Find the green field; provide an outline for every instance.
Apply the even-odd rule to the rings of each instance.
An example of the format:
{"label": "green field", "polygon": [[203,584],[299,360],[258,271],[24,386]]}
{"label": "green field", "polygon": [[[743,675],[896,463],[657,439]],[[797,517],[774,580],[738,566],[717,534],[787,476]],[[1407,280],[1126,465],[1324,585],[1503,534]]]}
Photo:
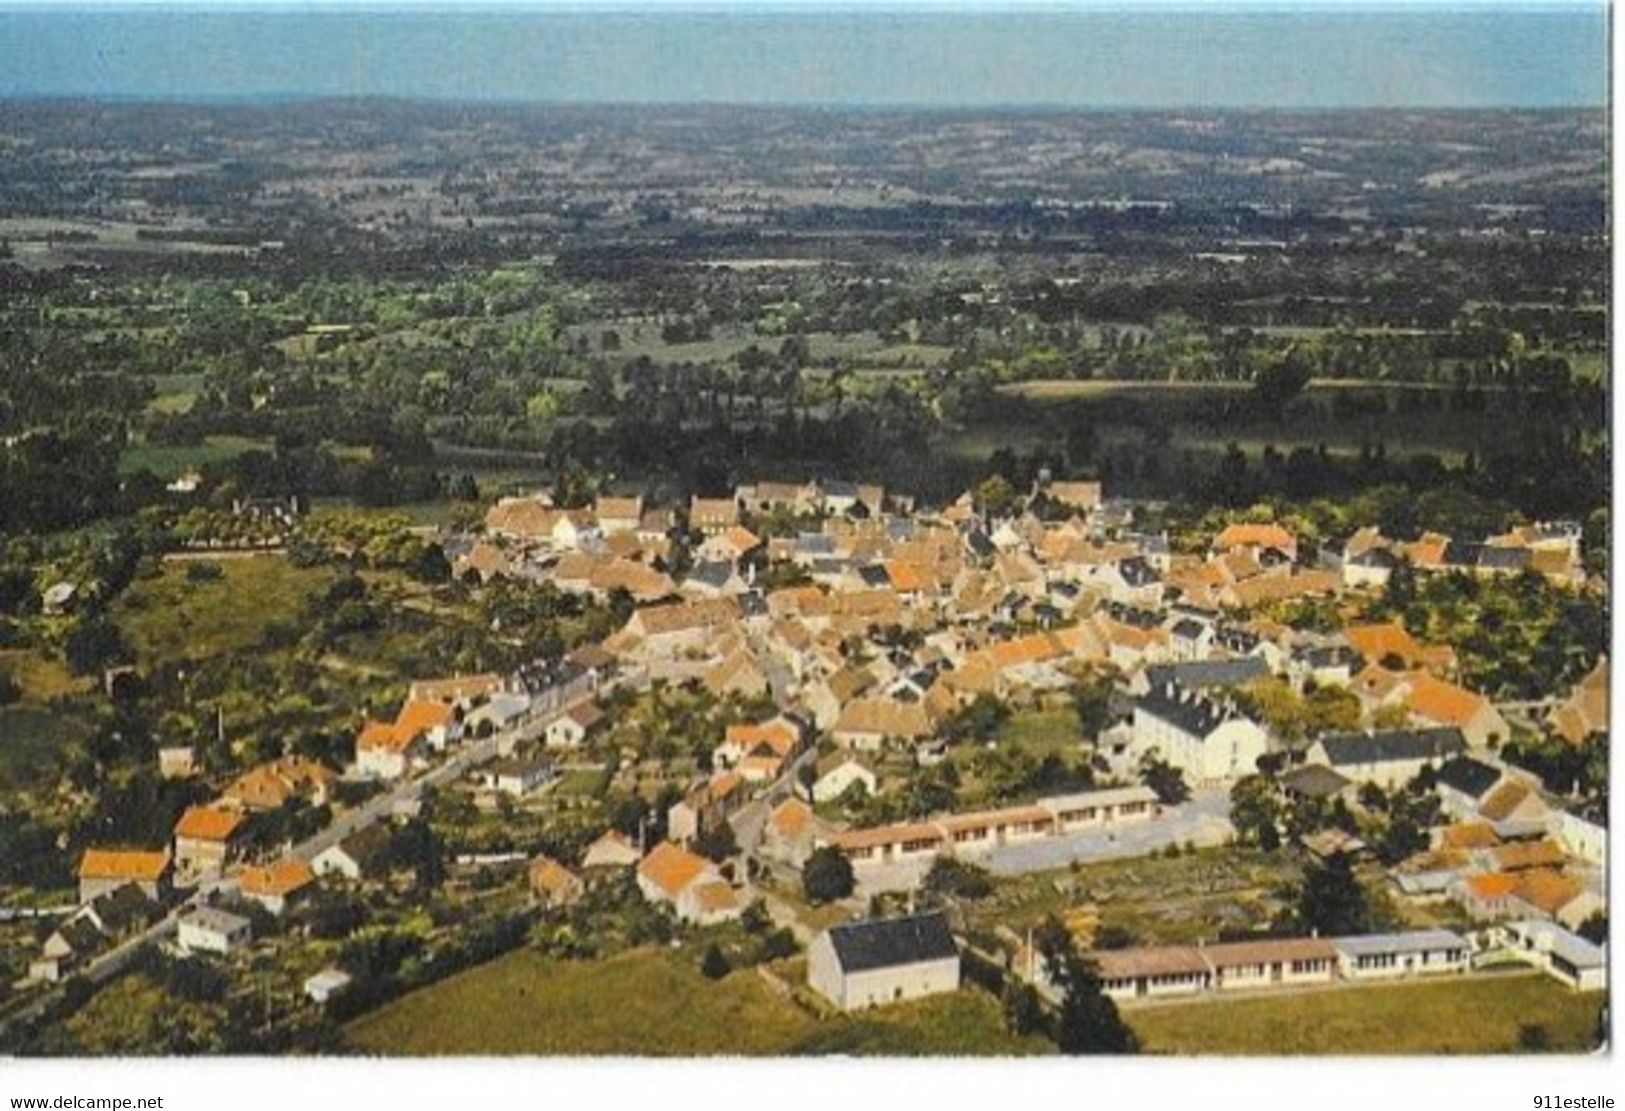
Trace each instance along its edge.
{"label": "green field", "polygon": [[906,1055],[995,1055],[1043,1053],[1050,1048],[1041,1038],[1013,1039],[1003,1032],[998,1003],[973,989],[874,1011],[861,1017],[841,1016],[819,1019],[773,992],[752,969],[740,969],[713,983],[698,973],[696,945],[677,950],[638,950],[598,962],[564,963],[524,950],[411,994],[346,1027],[346,1038],[360,1052],[410,1056],[478,1055],[778,1056],[800,1054]]}
{"label": "green field", "polygon": [[164,479],[176,478],[205,465],[234,458],[251,450],[270,451],[274,445],[267,439],[230,435],[208,436],[202,444],[181,446],[145,444],[134,445],[126,449],[120,459],[120,471],[128,475],[145,469]]}
{"label": "green field", "polygon": [[1552,1052],[1589,1053],[1595,1045],[1598,1013],[1606,997],[1601,993],[1576,994],[1542,974],[1509,974],[1439,982],[1379,985],[1258,998],[1124,1008],[1124,1015],[1148,1053],[1225,1056],[1502,1054],[1519,1052],[1520,1026],[1542,1027]]}
{"label": "green field", "polygon": [[196,583],[188,578],[186,561],[166,562],[157,578],[138,580],[115,604],[114,615],[143,664],[187,657],[198,658],[245,650],[255,646],[272,623],[297,621],[308,600],[331,581],[333,574],[330,570],[297,568],[277,554],[218,560],[221,578]]}
{"label": "green field", "polygon": [[58,770],[57,758],[62,745],[87,737],[91,728],[79,717],[57,711],[21,705],[0,708],[0,788],[19,789],[48,785]]}

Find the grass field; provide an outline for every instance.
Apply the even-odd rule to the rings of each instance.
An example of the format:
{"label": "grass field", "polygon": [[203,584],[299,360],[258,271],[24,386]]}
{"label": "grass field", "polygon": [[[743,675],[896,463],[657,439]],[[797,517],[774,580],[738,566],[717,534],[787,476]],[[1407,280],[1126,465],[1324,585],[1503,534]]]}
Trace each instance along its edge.
{"label": "grass field", "polygon": [[94,686],[93,679],[74,676],[63,662],[33,650],[0,650],[0,672],[8,674],[19,684],[23,702],[44,703],[57,696],[83,693]]}
{"label": "grass field", "polygon": [[863,1015],[818,1019],[772,991],[751,969],[736,970],[717,982],[706,981],[697,971],[697,946],[675,950],[640,949],[598,962],[567,964],[523,950],[403,998],[346,1028],[351,1046],[362,1052],[410,1056],[497,1055],[776,1056],[811,1054],[976,1056],[1031,1055],[1052,1051],[1040,1038],[1013,1038],[1004,1033],[998,1003],[974,989],[882,1009]]}
{"label": "grass field", "polygon": [[273,445],[269,440],[242,436],[223,435],[207,437],[201,445],[179,446],[140,444],[127,448],[120,459],[120,471],[128,475],[146,468],[161,478],[174,478],[207,464],[237,457],[251,450],[271,450]]}
{"label": "grass field", "polygon": [[1575,994],[1547,977],[1530,974],[1507,974],[1480,978],[1338,989],[1279,996],[1124,1009],[1124,1015],[1148,1053],[1227,1056],[1503,1054],[1519,1052],[1520,1026],[1542,1027],[1552,1052],[1588,1053],[1593,1047],[1602,993]]}
{"label": "grass field", "polygon": [[1070,706],[1050,709],[1021,710],[1015,713],[1005,722],[998,734],[999,743],[1017,747],[1037,758],[1056,752],[1072,759],[1080,754],[1081,733],[1076,712]]}
{"label": "grass field", "polygon": [[117,602],[114,615],[143,663],[186,657],[197,658],[244,650],[257,644],[270,624],[297,620],[307,601],[333,579],[329,570],[296,568],[278,555],[220,560],[221,578],[199,582],[189,581],[185,562],[164,563],[158,578],[138,580]]}
{"label": "grass field", "polygon": [[22,705],[0,708],[0,788],[21,789],[48,784],[57,773],[57,756],[63,744],[88,736],[91,728],[79,717],[58,711]]}
{"label": "grass field", "polygon": [[774,994],[752,970],[736,971],[716,983],[705,980],[698,971],[698,952],[684,951],[637,950],[599,962],[566,963],[524,949],[398,1000],[346,1028],[350,1043],[363,1052],[397,1055],[608,1055],[697,1056],[774,1054],[814,1030],[814,1018]]}

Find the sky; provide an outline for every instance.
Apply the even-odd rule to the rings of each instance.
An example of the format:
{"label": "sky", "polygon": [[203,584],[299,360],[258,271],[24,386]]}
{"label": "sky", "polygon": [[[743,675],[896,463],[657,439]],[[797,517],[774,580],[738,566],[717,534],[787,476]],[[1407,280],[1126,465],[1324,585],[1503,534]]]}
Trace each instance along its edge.
{"label": "sky", "polygon": [[176,99],[354,96],[581,103],[714,103],[841,106],[1136,108],[1554,107],[1603,106],[1607,95],[1607,6],[1601,2],[1307,3],[950,3],[922,0],[867,7],[794,1],[679,3],[451,4],[409,0],[309,4],[280,0],[115,0],[94,5],[22,0],[0,0],[0,96],[83,96]]}

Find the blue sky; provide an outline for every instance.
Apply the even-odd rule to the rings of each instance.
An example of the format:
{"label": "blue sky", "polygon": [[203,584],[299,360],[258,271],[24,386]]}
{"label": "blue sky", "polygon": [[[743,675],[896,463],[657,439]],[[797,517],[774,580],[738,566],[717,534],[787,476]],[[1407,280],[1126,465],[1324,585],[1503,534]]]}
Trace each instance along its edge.
{"label": "blue sky", "polygon": [[1088,108],[1173,107],[1532,107],[1602,105],[1607,95],[1607,10],[1602,3],[1296,3],[955,3],[950,0],[893,0],[883,8],[798,1],[505,4],[393,0],[366,4],[120,0],[78,7],[44,0],[15,0],[0,9],[0,94],[195,98],[327,95],[578,102],[972,106],[1031,105]]}

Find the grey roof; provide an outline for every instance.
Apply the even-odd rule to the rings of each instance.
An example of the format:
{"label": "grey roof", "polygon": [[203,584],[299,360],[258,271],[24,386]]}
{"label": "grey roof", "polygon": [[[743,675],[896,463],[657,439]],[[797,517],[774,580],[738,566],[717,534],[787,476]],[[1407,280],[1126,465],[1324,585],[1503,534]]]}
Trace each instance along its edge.
{"label": "grey roof", "polygon": [[159,905],[144,892],[138,884],[127,883],[92,900],[91,907],[105,928],[114,933],[118,933],[137,923],[144,923],[156,917],[160,909]]}
{"label": "grey roof", "polygon": [[870,564],[859,569],[858,573],[860,578],[866,586],[877,589],[884,588],[890,585],[890,578],[884,566],[880,564]]}
{"label": "grey roof", "polygon": [[819,558],[812,561],[809,568],[809,573],[816,575],[838,575],[845,572],[849,565],[849,561],[836,558]]}
{"label": "grey roof", "polygon": [[1330,668],[1344,667],[1352,671],[1358,670],[1363,664],[1363,658],[1352,647],[1344,645],[1310,647],[1302,649],[1295,653],[1295,658],[1315,670]]}
{"label": "grey roof", "polygon": [[1137,708],[1163,721],[1173,725],[1189,736],[1205,738],[1226,722],[1239,718],[1238,714],[1198,693],[1163,686],[1154,688],[1137,702]]}
{"label": "grey roof", "polygon": [[93,951],[103,943],[104,938],[93,921],[85,917],[79,917],[62,924],[54,933],[67,945],[71,952],[82,955]]}
{"label": "grey roof", "polygon": [[1281,786],[1291,792],[1310,797],[1330,797],[1347,788],[1353,782],[1331,768],[1317,764],[1309,764],[1283,774],[1280,778]]}
{"label": "grey roof", "polygon": [[836,540],[834,536],[819,532],[802,532],[797,536],[796,547],[798,553],[809,555],[833,555],[836,550]]}
{"label": "grey roof", "polygon": [[829,934],[838,962],[845,973],[850,973],[902,966],[957,957],[958,952],[944,916],[940,910],[910,917],[849,923],[831,927]]}
{"label": "grey roof", "polygon": [[1187,690],[1196,690],[1239,686],[1270,674],[1268,667],[1260,657],[1247,656],[1238,659],[1195,661],[1151,665],[1146,668],[1147,680],[1153,688],[1172,684]]}
{"label": "grey roof", "polygon": [[914,522],[906,518],[892,518],[885,523],[885,531],[888,538],[894,541],[899,541],[911,539],[915,535],[917,530]]}
{"label": "grey roof", "polygon": [[1150,585],[1158,581],[1158,577],[1155,571],[1143,557],[1135,556],[1123,560],[1118,564],[1119,573],[1129,586],[1138,588]]}
{"label": "grey roof", "polygon": [[844,480],[821,480],[818,484],[821,493],[826,497],[857,498],[859,494],[859,488],[856,482]]}
{"label": "grey roof", "polygon": [[762,616],[769,613],[769,607],[762,593],[758,590],[752,590],[736,598],[743,616],[748,617]]}
{"label": "grey roof", "polygon": [[365,872],[382,864],[387,859],[391,849],[393,839],[390,829],[382,824],[372,824],[340,840],[338,847]]}
{"label": "grey roof", "polygon": [[1478,565],[1480,554],[1483,548],[1482,544],[1464,541],[1451,540],[1447,542],[1441,554],[1441,563],[1448,566],[1472,567]]}
{"label": "grey roof", "polygon": [[1222,627],[1217,630],[1216,643],[1228,650],[1244,655],[1252,653],[1263,643],[1262,638],[1256,634],[1246,630],[1234,627]]}
{"label": "grey roof", "polygon": [[1381,547],[1373,547],[1362,552],[1353,557],[1348,561],[1351,566],[1387,569],[1391,570],[1398,566],[1399,559],[1391,550]]}
{"label": "grey roof", "polygon": [[1207,630],[1208,626],[1201,622],[1189,617],[1182,617],[1171,626],[1170,631],[1172,635],[1188,640],[1197,640]]}
{"label": "grey roof", "polygon": [[1340,952],[1349,956],[1364,956],[1429,952],[1448,949],[1465,950],[1469,947],[1465,939],[1451,931],[1434,929],[1396,933],[1333,938],[1333,943]]}
{"label": "grey roof", "polygon": [[1148,630],[1160,627],[1164,619],[1163,615],[1156,611],[1108,601],[1102,608],[1107,615],[1121,623],[1142,629]]}
{"label": "grey roof", "polygon": [[1530,564],[1531,552],[1526,548],[1486,546],[1480,550],[1478,565],[1487,569],[1515,571],[1524,569]]}
{"label": "grey roof", "polygon": [[1437,728],[1422,730],[1399,730],[1371,733],[1334,735],[1320,738],[1328,760],[1333,767],[1440,758],[1464,752],[1467,747],[1461,731],[1455,728]]}
{"label": "grey roof", "polygon": [[1500,781],[1502,774],[1500,770],[1466,756],[1458,756],[1446,762],[1438,771],[1437,779],[1440,784],[1448,786],[1474,799],[1479,799],[1487,793]]}
{"label": "grey roof", "polygon": [[248,929],[252,926],[249,919],[210,906],[200,906],[184,919],[198,927],[225,934],[229,934]]}
{"label": "grey roof", "polygon": [[717,589],[724,587],[733,575],[733,568],[725,561],[711,561],[696,564],[689,573],[686,581],[699,582]]}
{"label": "grey roof", "polygon": [[1548,951],[1576,970],[1606,967],[1607,961],[1606,950],[1551,922],[1532,919],[1510,923],[1507,928],[1536,949]]}
{"label": "grey roof", "polygon": [[985,533],[979,529],[974,529],[965,536],[966,544],[974,555],[980,558],[989,558],[994,555],[997,549]]}

